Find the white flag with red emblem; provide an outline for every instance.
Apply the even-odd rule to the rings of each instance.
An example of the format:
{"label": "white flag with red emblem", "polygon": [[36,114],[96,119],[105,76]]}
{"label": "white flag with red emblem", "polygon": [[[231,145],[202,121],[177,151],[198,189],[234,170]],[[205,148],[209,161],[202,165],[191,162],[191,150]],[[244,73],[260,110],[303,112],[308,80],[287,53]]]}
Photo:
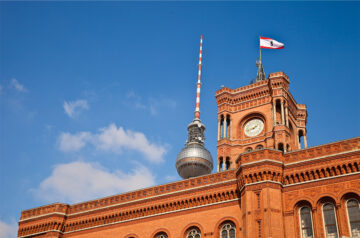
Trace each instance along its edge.
{"label": "white flag with red emblem", "polygon": [[273,39],[264,37],[260,37],[260,48],[273,49],[282,49],[284,48],[284,44]]}

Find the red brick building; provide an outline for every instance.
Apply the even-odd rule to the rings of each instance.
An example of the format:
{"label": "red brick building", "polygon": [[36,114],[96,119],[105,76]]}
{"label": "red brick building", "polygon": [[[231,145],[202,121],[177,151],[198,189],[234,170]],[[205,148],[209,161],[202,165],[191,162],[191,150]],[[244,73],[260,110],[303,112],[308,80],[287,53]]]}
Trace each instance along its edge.
{"label": "red brick building", "polygon": [[[19,226],[18,237],[131,238],[261,238],[360,237],[360,137],[318,146],[307,148],[306,135],[307,110],[305,105],[297,103],[289,91],[289,78],[282,72],[270,74],[268,78],[236,89],[223,88],[217,91],[218,116],[217,173],[209,174],[127,193],[71,205],[58,203],[22,211]],[[258,75],[264,73],[260,65]]]}

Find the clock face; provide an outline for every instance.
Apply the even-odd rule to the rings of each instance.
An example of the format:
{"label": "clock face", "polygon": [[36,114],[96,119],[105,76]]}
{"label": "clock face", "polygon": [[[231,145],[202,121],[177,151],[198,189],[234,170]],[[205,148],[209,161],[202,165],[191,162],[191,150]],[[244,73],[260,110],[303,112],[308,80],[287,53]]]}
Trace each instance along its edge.
{"label": "clock face", "polygon": [[263,129],[264,128],[264,124],[262,120],[258,119],[254,119],[248,122],[247,122],[244,128],[245,135],[250,136],[248,137],[253,137],[258,135]]}

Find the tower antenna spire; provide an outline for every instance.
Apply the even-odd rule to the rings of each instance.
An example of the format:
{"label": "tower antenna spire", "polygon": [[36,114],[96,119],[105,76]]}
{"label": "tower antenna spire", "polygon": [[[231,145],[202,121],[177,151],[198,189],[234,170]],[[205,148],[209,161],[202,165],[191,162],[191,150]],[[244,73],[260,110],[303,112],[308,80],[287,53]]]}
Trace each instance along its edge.
{"label": "tower antenna spire", "polygon": [[181,177],[185,179],[189,178],[203,175],[208,174],[212,171],[213,167],[213,160],[210,152],[205,148],[204,144],[205,138],[204,134],[205,130],[205,125],[201,123],[200,118],[200,91],[201,83],[200,79],[201,77],[202,55],[202,43],[203,37],[201,34],[200,45],[199,63],[198,74],[197,89],[196,100],[195,117],[193,121],[189,124],[187,128],[188,132],[188,138],[185,145],[185,148],[182,149],[178,155],[176,161],[176,167],[178,172]]}
{"label": "tower antenna spire", "polygon": [[201,34],[200,45],[199,61],[198,70],[198,76],[197,87],[196,100],[195,117],[195,121],[196,119],[199,120],[200,118],[200,109],[199,111],[200,105],[200,96],[201,80],[201,75],[202,57],[202,45],[203,37]]}

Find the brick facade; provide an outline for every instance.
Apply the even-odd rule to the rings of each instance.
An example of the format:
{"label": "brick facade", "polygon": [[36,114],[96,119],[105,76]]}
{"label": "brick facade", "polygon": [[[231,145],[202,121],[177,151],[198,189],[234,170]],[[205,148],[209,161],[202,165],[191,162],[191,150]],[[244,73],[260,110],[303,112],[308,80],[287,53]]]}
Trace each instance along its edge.
{"label": "brick facade", "polygon": [[[348,213],[346,205],[350,198],[360,202],[360,137],[314,147],[306,148],[306,123],[307,113],[305,105],[297,104],[289,91],[289,79],[283,72],[269,74],[269,79],[236,89],[222,88],[216,94],[219,112],[219,127],[217,160],[218,172],[204,176],[188,179],[91,201],[71,205],[58,203],[23,211],[19,223],[18,237],[64,237],[89,238],[94,237],[119,238],[153,238],[160,232],[166,233],[169,238],[185,238],[189,228],[197,227],[205,238],[219,238],[224,223],[231,222],[236,228],[236,238],[301,238],[301,230],[299,210],[304,207],[309,207],[311,212],[313,237],[326,237],[323,219],[323,204],[333,204],[336,216],[336,225],[339,237],[351,237]],[[246,123],[256,118],[263,122],[264,127],[258,135],[251,137],[244,133]],[[304,137],[304,149],[300,149],[299,137]]]}

